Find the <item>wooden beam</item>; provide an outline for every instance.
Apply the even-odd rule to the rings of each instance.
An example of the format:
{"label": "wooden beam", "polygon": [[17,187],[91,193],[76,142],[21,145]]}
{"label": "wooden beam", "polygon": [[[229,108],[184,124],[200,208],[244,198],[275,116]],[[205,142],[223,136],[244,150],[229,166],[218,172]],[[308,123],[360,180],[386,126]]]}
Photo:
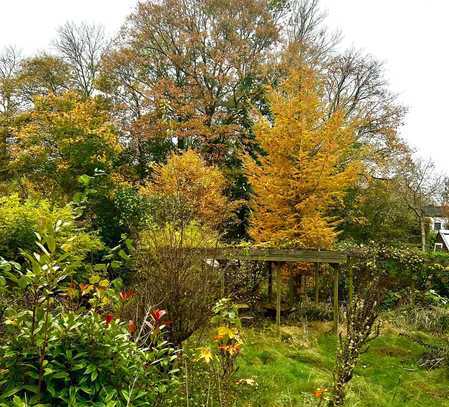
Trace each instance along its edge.
{"label": "wooden beam", "polygon": [[347,264],[347,268],[348,288],[348,307],[351,307],[353,302],[354,292],[353,273],[352,264],[350,259],[349,259]]}
{"label": "wooden beam", "polygon": [[268,299],[270,303],[271,303],[273,296],[273,279],[272,264],[273,264],[270,260],[268,263]]}
{"label": "wooden beam", "polygon": [[189,249],[197,251],[202,256],[207,258],[224,259],[237,259],[242,260],[284,262],[300,262],[319,263],[342,264],[346,263],[348,258],[347,253],[335,251],[311,250],[287,249],[277,249],[245,248],[231,247],[229,248],[217,248],[211,249],[207,248]]}

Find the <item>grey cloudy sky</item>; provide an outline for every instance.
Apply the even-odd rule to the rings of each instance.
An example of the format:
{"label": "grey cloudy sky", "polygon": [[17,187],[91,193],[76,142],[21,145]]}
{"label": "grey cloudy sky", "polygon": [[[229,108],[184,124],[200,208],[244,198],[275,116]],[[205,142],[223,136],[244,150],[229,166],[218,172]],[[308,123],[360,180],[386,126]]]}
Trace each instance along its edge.
{"label": "grey cloudy sky", "polygon": [[[431,157],[443,171],[449,173],[449,141],[446,121],[448,117],[446,98],[449,93],[449,59],[446,43],[449,37],[449,0],[428,0],[424,2],[417,0],[321,0],[323,8],[329,10],[328,25],[333,28],[340,28],[344,35],[344,46],[359,48],[385,62],[392,90],[400,94],[400,100],[410,108],[402,134],[425,158]],[[0,49],[7,45],[16,45],[26,55],[48,48],[55,35],[56,28],[68,20],[102,23],[110,34],[116,31],[135,4],[135,0],[0,0]]]}
{"label": "grey cloudy sky", "polygon": [[417,0],[321,0],[323,7],[328,10],[328,24],[334,28],[339,28],[344,32],[344,46],[360,48],[385,62],[392,91],[399,94],[401,102],[409,107],[409,111],[401,135],[417,149],[419,154],[425,158],[431,157],[442,171],[449,173],[449,131],[446,121],[448,119],[447,98],[449,94],[449,57],[447,49],[447,42],[449,38],[449,0],[429,0],[425,2]]}

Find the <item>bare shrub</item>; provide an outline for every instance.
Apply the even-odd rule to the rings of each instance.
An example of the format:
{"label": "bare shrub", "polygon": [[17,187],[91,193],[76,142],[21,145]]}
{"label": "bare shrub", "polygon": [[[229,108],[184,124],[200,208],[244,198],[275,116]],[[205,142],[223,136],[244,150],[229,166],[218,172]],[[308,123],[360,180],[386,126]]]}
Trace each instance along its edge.
{"label": "bare shrub", "polygon": [[379,335],[380,325],[376,323],[379,313],[379,306],[384,290],[380,283],[380,277],[375,277],[368,285],[364,291],[354,299],[353,303],[348,306],[346,313],[346,333],[340,333],[339,340],[339,344],[336,356],[336,363],[334,373],[334,380],[333,397],[329,402],[329,406],[343,406],[345,398],[345,386],[352,378],[354,369],[361,354],[367,351],[367,344]]}
{"label": "bare shrub", "polygon": [[171,320],[170,331],[170,339],[173,343],[179,344],[190,336],[195,331],[205,326],[209,319],[211,309],[218,296],[220,284],[220,274],[213,259],[204,260],[195,248],[202,247],[212,247],[216,245],[217,239],[213,233],[193,222],[186,224],[179,224],[167,223],[162,226],[154,226],[141,233],[136,253],[136,273],[134,282],[137,290],[141,292],[142,298],[145,305],[154,304],[167,310]]}

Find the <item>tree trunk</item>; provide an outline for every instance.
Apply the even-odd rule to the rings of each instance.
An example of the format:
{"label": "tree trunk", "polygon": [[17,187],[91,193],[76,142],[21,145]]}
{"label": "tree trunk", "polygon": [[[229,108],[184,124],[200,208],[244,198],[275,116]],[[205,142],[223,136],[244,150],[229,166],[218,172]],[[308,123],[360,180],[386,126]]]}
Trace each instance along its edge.
{"label": "tree trunk", "polygon": [[421,217],[420,219],[421,237],[421,247],[423,252],[427,251],[426,250],[426,234],[425,225],[425,221],[424,217]]}

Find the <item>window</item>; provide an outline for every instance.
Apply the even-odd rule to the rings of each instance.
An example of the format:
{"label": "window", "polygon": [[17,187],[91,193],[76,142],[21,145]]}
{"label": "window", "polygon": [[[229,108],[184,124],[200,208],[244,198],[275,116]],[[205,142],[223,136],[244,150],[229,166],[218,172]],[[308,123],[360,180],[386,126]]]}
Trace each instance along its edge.
{"label": "window", "polygon": [[438,230],[438,231],[442,229],[442,224],[439,220],[438,222],[435,222],[434,225],[434,230]]}

